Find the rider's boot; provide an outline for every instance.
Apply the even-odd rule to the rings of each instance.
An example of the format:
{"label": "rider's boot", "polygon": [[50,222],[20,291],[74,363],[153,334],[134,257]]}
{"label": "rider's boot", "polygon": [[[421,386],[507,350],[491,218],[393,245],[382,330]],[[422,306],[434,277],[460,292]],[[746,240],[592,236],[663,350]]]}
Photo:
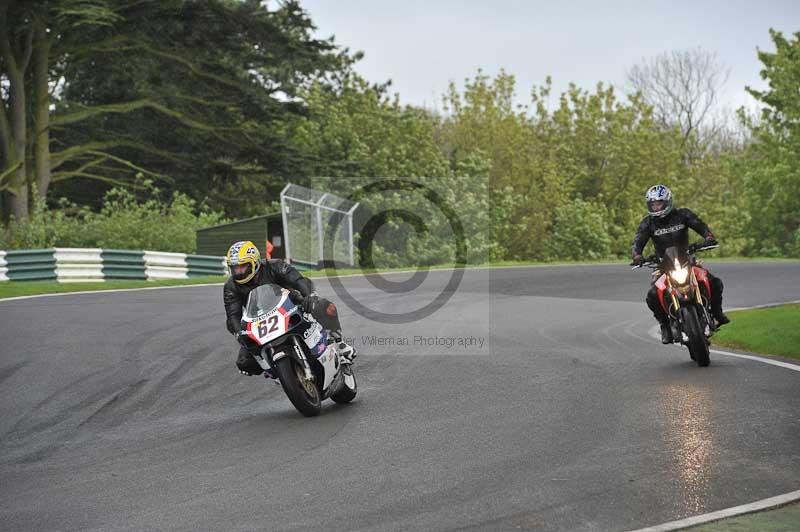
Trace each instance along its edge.
{"label": "rider's boot", "polygon": [[722,281],[716,277],[712,277],[712,290],[710,306],[712,315],[716,321],[718,326],[724,325],[730,322],[730,319],[722,312],[722,292],[723,288]]}
{"label": "rider's boot", "polygon": [[713,316],[716,321],[718,326],[724,325],[729,323],[730,319],[723,313],[722,309],[720,304],[720,306],[715,306],[711,308],[711,312]]}
{"label": "rider's boot", "polygon": [[331,336],[335,344],[336,344],[337,352],[346,362],[351,363],[356,356],[356,349],[345,341],[341,331],[331,331]]}
{"label": "rider's boot", "polygon": [[669,344],[673,343],[673,337],[671,327],[669,322],[661,322],[660,326],[661,328],[661,340],[663,344]]}

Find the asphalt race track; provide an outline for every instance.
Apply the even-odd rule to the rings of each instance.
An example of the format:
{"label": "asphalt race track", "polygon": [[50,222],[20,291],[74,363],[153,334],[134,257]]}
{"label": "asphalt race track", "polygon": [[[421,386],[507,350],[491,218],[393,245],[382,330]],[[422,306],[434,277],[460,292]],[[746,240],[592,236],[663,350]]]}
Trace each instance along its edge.
{"label": "asphalt race track", "polygon": [[[452,272],[431,272],[416,290],[405,294],[397,282],[403,275],[387,276],[389,294],[362,277],[342,279],[349,294],[368,309],[356,313],[326,280],[316,282],[321,292],[339,302],[346,332],[356,338],[359,396],[351,406],[325,402],[321,416],[307,420],[296,412],[278,386],[262,378],[241,376],[233,365],[237,347],[225,329],[220,286],[62,296],[0,302],[0,528],[5,531],[276,530],[537,530],[632,530],[751,502],[800,489],[800,373],[753,361],[712,354],[712,366],[698,369],[683,348],[663,346],[647,334],[654,323],[644,304],[648,273],[618,265],[469,270],[442,309],[391,323],[379,316],[419,309],[441,292]],[[740,307],[800,299],[800,263],[711,264],[726,284],[726,307]]]}

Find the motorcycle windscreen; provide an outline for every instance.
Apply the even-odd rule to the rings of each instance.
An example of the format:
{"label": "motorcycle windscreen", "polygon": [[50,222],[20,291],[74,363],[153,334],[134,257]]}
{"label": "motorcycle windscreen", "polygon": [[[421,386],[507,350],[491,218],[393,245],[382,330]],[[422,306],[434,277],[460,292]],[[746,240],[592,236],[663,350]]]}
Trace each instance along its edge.
{"label": "motorcycle windscreen", "polygon": [[270,312],[278,306],[283,296],[282,288],[276,285],[270,284],[266,284],[258,287],[250,292],[245,309],[245,315],[253,319],[260,314],[266,314]]}
{"label": "motorcycle windscreen", "polygon": [[678,263],[682,265],[688,264],[688,255],[687,250],[678,246],[673,246],[665,249],[662,259],[661,272],[667,272],[674,269],[675,260],[677,259]]}

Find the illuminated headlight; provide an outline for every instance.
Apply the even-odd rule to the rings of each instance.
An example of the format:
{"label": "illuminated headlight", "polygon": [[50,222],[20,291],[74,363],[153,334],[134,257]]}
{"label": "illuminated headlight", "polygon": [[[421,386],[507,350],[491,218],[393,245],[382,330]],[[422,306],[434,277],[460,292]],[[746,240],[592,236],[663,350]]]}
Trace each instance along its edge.
{"label": "illuminated headlight", "polygon": [[678,284],[683,284],[687,281],[689,271],[687,267],[682,267],[677,259],[675,259],[674,264],[674,269],[670,273],[671,278]]}

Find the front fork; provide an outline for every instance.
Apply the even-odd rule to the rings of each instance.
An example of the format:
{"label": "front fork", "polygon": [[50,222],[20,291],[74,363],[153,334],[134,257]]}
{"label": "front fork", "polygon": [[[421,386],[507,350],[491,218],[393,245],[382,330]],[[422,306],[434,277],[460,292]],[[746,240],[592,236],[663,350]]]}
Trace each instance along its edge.
{"label": "front fork", "polygon": [[315,380],[314,376],[302,345],[300,343],[296,336],[292,336],[292,340],[296,357],[301,363],[304,371],[304,377],[307,382],[313,383]]}
{"label": "front fork", "polygon": [[673,338],[680,338],[680,342],[684,344],[688,341],[688,337],[684,331],[684,327],[681,310],[682,306],[693,305],[698,309],[698,317],[701,321],[699,325],[702,327],[703,334],[708,340],[715,332],[714,323],[709,313],[706,305],[702,303],[703,299],[699,298],[699,302],[688,300],[688,298],[682,298],[679,303],[679,299],[672,293],[673,305],[670,314]]}
{"label": "front fork", "polygon": [[[277,359],[289,356],[300,362],[304,373],[304,381],[312,383],[316,381],[305,353],[296,336],[292,336],[293,350],[293,355],[285,352],[286,351],[277,353]],[[273,368],[269,361],[270,359],[274,364],[276,355],[274,348],[270,346],[265,346],[254,357],[256,361],[270,378],[274,378],[275,373]],[[267,357],[267,351],[269,354]]]}
{"label": "front fork", "polygon": [[671,281],[667,275],[667,280],[671,305],[669,315],[671,319],[671,323],[673,338],[681,338],[681,343],[685,343],[689,339],[683,331],[684,328],[682,320],[680,309],[687,304],[694,304],[699,309],[698,318],[703,317],[702,323],[700,324],[703,328],[703,334],[708,339],[715,333],[714,322],[709,313],[707,304],[705,302],[699,284],[696,279],[693,271],[691,271],[690,284],[693,288],[694,301],[692,301],[688,295],[692,293],[692,289],[681,295],[676,295],[678,288],[673,286]]}

